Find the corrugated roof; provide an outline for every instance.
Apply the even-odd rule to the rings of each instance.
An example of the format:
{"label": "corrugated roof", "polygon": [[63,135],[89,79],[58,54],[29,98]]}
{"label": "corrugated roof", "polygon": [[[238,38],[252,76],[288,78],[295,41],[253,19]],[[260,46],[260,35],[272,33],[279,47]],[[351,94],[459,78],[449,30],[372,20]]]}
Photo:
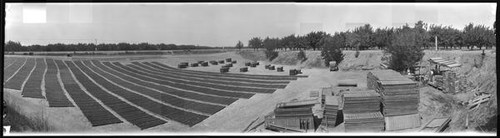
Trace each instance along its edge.
{"label": "corrugated roof", "polygon": [[440,57],[436,57],[434,58],[430,58],[429,61],[433,63],[438,64],[442,66],[451,67],[449,68],[458,67],[462,65],[454,61],[444,59]]}

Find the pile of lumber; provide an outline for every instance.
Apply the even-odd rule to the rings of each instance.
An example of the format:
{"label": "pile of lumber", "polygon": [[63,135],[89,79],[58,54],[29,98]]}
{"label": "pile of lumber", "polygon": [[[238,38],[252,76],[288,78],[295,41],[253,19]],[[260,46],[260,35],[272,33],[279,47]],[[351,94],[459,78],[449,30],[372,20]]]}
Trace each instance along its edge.
{"label": "pile of lumber", "polygon": [[418,114],[418,107],[420,99],[419,91],[418,87],[416,83],[410,80],[406,81],[379,81],[380,86],[376,89],[382,96],[383,112],[384,116],[396,116],[401,115]]}
{"label": "pile of lumber", "polygon": [[289,71],[289,75],[293,75],[302,74],[301,70],[299,69],[290,69]]}
{"label": "pile of lumber", "polygon": [[250,67],[255,67],[260,64],[259,63],[259,62],[252,62],[250,65]]}
{"label": "pile of lumber", "polygon": [[276,117],[287,117],[304,116],[312,116],[312,106],[304,106],[300,107],[287,107],[277,108],[274,110],[275,116]]}
{"label": "pile of lumber", "polygon": [[328,128],[332,128],[336,126],[337,124],[337,115],[339,107],[338,96],[326,96],[325,99],[325,104],[324,115],[322,123],[322,125],[326,126]]}
{"label": "pile of lumber", "polygon": [[277,72],[283,72],[283,70],[284,72],[283,67],[277,67]]}
{"label": "pile of lumber", "polygon": [[231,63],[229,64],[225,64],[224,67],[233,67],[233,64]]}
{"label": "pile of lumber", "polygon": [[381,95],[382,99],[382,113],[385,118],[385,126],[386,130],[394,130],[407,129],[412,128],[419,127],[421,119],[418,113],[418,107],[420,99],[418,84],[410,79],[403,76],[395,71],[391,70],[382,70],[380,71],[372,71],[368,73],[367,79],[368,87],[374,90]]}
{"label": "pile of lumber", "polygon": [[377,85],[377,81],[381,79],[388,80],[397,80],[402,78],[401,74],[395,71],[391,70],[379,70],[377,71],[370,71],[367,75],[367,85],[368,89],[375,89],[375,88],[378,84]]}
{"label": "pile of lumber", "polygon": [[416,128],[420,126],[421,124],[420,118],[421,118],[419,114],[411,114],[409,115],[394,116],[386,117],[384,118],[385,122],[385,129],[386,131],[399,130],[405,129]]}
{"label": "pile of lumber", "polygon": [[200,63],[202,65],[200,66],[205,66],[205,67],[209,65],[208,62],[204,62]]}
{"label": "pile of lumber", "polygon": [[270,65],[268,69],[271,70],[275,70],[275,66],[273,64],[271,67]]}
{"label": "pile of lumber", "polygon": [[223,66],[222,68],[221,66],[220,72],[223,73],[229,72],[229,67],[227,67]]}
{"label": "pile of lumber", "polygon": [[329,86],[325,86],[321,88],[321,93],[326,96],[335,96],[334,92],[333,91],[333,87]]}
{"label": "pile of lumber", "polygon": [[191,63],[191,67],[198,67],[199,63]]}
{"label": "pile of lumber", "polygon": [[310,100],[292,101],[288,102],[278,103],[273,113],[275,118],[271,119],[271,124],[285,128],[301,130],[307,130],[311,129],[314,130],[315,128],[314,116],[317,109],[317,106],[321,106],[318,101],[318,99],[308,99]]}
{"label": "pile of lumber", "polygon": [[248,71],[248,67],[242,67],[241,69],[240,67],[240,72],[247,72]]}
{"label": "pile of lumber", "polygon": [[344,117],[345,131],[348,132],[380,132],[384,130],[384,118],[380,112],[369,112],[371,113],[366,113],[348,114],[344,113]]}
{"label": "pile of lumber", "polygon": [[367,90],[365,91],[349,91],[342,94],[343,110],[344,113],[351,114],[361,113],[378,112],[380,111],[380,104],[381,100],[380,95],[373,90]]}
{"label": "pile of lumber", "polygon": [[178,64],[178,68],[187,68],[189,63],[187,62],[182,62]]}
{"label": "pile of lumber", "polygon": [[444,73],[445,75],[445,76],[443,80],[444,80],[443,84],[444,82],[444,92],[452,93],[456,93],[456,84],[455,82],[457,81],[457,77],[455,72],[449,71]]}
{"label": "pile of lumber", "polygon": [[310,93],[309,97],[314,98],[319,98],[321,94],[319,90],[311,90]]}

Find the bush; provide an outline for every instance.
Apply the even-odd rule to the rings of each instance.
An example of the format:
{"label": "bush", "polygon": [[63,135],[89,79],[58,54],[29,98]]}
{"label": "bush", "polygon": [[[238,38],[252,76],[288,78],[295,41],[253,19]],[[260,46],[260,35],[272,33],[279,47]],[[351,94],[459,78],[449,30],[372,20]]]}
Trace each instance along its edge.
{"label": "bush", "polygon": [[273,50],[274,49],[267,49],[265,52],[266,58],[270,61],[274,60],[278,55],[278,52]]}
{"label": "bush", "polygon": [[342,44],[342,40],[341,36],[337,35],[332,36],[334,37],[325,37],[322,44],[323,50],[322,48],[321,55],[322,57],[326,66],[330,66],[329,63],[331,61],[335,61],[337,65],[341,62],[343,61],[345,54],[343,54],[341,48]]}
{"label": "bush", "polygon": [[388,57],[389,68],[399,72],[404,71],[409,68],[411,68],[419,61],[423,58],[424,54],[422,46],[417,45],[419,40],[421,36],[418,32],[412,29],[406,28],[398,30],[396,34],[391,45],[387,46],[384,50],[385,53],[390,55],[389,59]]}
{"label": "bush", "polygon": [[302,50],[301,49],[297,55],[297,57],[300,61],[301,59],[301,62],[305,62],[303,61],[307,60],[307,58],[305,52]]}

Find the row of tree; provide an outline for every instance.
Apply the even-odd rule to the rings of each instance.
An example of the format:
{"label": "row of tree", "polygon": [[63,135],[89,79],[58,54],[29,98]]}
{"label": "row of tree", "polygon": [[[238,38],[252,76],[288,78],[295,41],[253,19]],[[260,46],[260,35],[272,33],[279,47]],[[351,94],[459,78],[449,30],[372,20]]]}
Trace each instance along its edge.
{"label": "row of tree", "polygon": [[[429,25],[419,20],[414,27],[420,37],[418,41],[418,46],[428,49],[434,48],[435,39],[437,38],[438,46],[441,49],[453,49],[465,47],[469,49],[476,47],[480,49],[483,47],[490,48],[496,45],[495,28],[490,28],[483,25],[475,25],[471,23],[465,26],[463,30],[456,29],[449,26],[435,25]],[[342,40],[341,49],[354,49],[358,50],[373,49],[377,48],[382,49],[387,46],[391,45],[393,39],[397,32],[397,28],[409,28],[411,27],[407,24],[401,27],[383,28],[374,29],[370,24],[366,24],[363,26],[359,26],[352,30],[337,33]],[[254,37],[248,41],[248,47],[256,49],[262,48],[269,49],[282,49],[286,50],[313,49],[311,50],[321,49],[321,45],[320,40],[331,35],[324,32],[320,31],[318,32],[311,32],[308,34],[301,36],[295,35],[293,34],[279,38],[279,37],[274,38],[266,37],[267,38]]]}
{"label": "row of tree", "polygon": [[249,42],[249,47],[257,49],[260,48],[265,48],[266,57],[271,61],[277,54],[276,49],[314,49],[312,50],[321,49],[321,55],[324,61],[325,65],[329,66],[329,61],[335,61],[338,65],[344,58],[343,49],[353,49],[360,50],[376,48],[382,49],[389,56],[386,61],[391,69],[398,71],[412,70],[415,64],[421,60],[425,54],[423,50],[433,47],[435,37],[439,38],[438,45],[445,49],[454,48],[465,46],[469,48],[473,46],[480,47],[490,47],[495,46],[495,31],[482,25],[476,25],[470,24],[465,27],[463,31],[458,30],[447,26],[441,26],[433,25],[429,26],[422,21],[419,21],[412,27],[407,24],[396,28],[377,28],[374,32],[372,27],[368,24],[358,27],[351,31],[343,32],[337,32],[333,34],[329,34],[324,32],[312,32],[306,35],[302,36],[289,35],[282,38],[271,38],[267,37],[263,40],[257,37],[252,38]]}
{"label": "row of tree", "polygon": [[[420,21],[416,23],[414,27],[407,25],[398,28],[384,29],[376,29],[383,33],[376,34],[372,34],[368,31],[371,27],[368,25],[356,28],[352,33],[334,33],[333,35],[327,34],[323,38],[318,41],[318,45],[322,48],[321,55],[324,60],[325,65],[329,66],[329,61],[335,61],[337,65],[344,59],[344,55],[341,49],[347,45],[353,45],[358,49],[368,49],[371,47],[379,47],[383,49],[383,52],[389,55],[387,62],[390,68],[397,71],[405,71],[413,68],[415,64],[423,58],[424,54],[423,50],[431,44],[428,41],[430,35],[426,32],[424,23]],[[377,36],[379,37],[372,37]]]}
{"label": "row of tree", "polygon": [[164,43],[159,44],[141,43],[136,44],[134,43],[116,43],[118,44],[110,43],[103,43],[95,45],[96,44],[90,43],[64,44],[60,43],[44,45],[35,45],[23,46],[20,42],[8,41],[5,45],[4,50],[7,51],[92,51],[96,50],[103,51],[109,51],[132,50],[174,50],[197,49],[209,49],[214,47],[203,46],[187,45],[163,44]]}

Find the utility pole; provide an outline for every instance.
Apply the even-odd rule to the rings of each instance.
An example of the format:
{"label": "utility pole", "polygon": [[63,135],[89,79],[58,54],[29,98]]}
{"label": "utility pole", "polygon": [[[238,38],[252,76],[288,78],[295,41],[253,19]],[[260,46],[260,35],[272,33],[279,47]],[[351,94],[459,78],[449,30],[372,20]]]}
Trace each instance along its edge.
{"label": "utility pole", "polygon": [[436,35],[435,38],[435,50],[438,51],[437,37]]}
{"label": "utility pole", "polygon": [[95,40],[95,48],[93,53],[94,55],[96,50],[97,52],[97,39],[93,39]]}

